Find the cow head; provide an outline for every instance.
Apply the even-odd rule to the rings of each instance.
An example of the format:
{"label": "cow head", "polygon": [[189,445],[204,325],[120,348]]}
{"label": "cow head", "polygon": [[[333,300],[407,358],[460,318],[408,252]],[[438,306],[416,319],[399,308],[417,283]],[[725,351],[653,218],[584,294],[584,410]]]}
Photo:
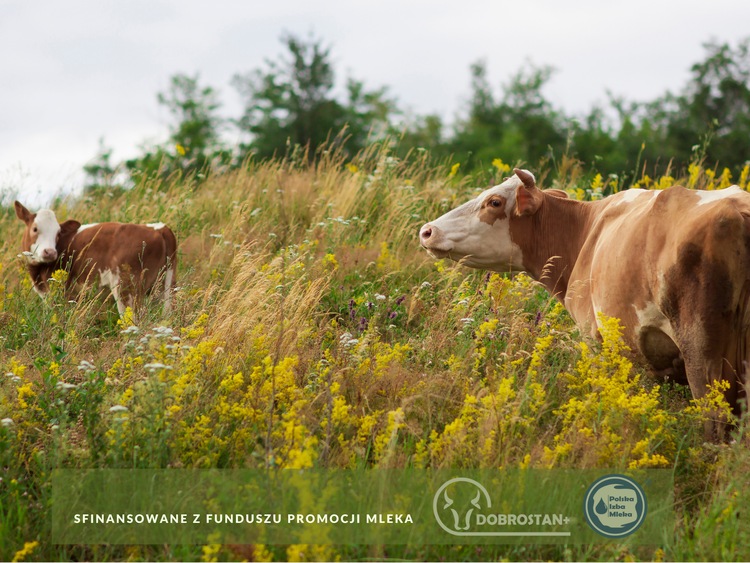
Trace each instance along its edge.
{"label": "cow head", "polygon": [[515,174],[500,184],[484,191],[477,197],[422,227],[419,234],[421,245],[435,258],[449,258],[470,267],[504,272],[510,270],[524,270],[522,250],[511,236],[511,221],[535,214],[544,198],[540,189],[536,187],[534,175],[525,170],[515,169]]}
{"label": "cow head", "polygon": [[17,217],[26,224],[22,240],[22,247],[23,255],[30,266],[55,262],[58,257],[58,242],[61,236],[69,235],[76,232],[81,224],[77,221],[69,220],[62,224],[59,224],[53,211],[48,209],[43,209],[36,213],[32,213],[17,200],[14,205]]}

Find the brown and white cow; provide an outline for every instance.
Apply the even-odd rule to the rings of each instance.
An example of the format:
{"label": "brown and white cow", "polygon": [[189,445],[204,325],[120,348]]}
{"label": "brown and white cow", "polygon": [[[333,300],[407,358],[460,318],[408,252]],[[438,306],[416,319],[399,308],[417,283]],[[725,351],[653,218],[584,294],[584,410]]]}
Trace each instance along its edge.
{"label": "brown and white cow", "polygon": [[[738,413],[750,351],[750,307],[750,195],[736,186],[716,191],[689,190],[678,185],[662,191],[631,189],[591,203],[569,200],[561,190],[540,191],[531,172],[516,169],[514,176],[420,228],[420,244],[434,257],[451,259],[471,267],[501,272],[526,271],[562,301],[580,327],[597,337],[597,312],[622,320],[626,342],[656,370],[688,383],[695,399],[706,396],[709,383],[721,378],[731,384],[724,396]],[[724,424],[718,423],[706,431],[722,433]]]}
{"label": "brown and white cow", "polygon": [[55,270],[64,269],[68,271],[67,288],[95,280],[110,289],[121,315],[140,298],[154,288],[161,279],[165,309],[170,309],[172,292],[176,281],[177,243],[174,234],[166,225],[159,223],[145,225],[108,222],[84,225],[74,220],[68,220],[59,225],[53,210],[45,209],[32,213],[16,200],[15,205],[16,214],[26,225],[22,241],[22,251],[36,292],[43,296],[49,291],[48,281]]}

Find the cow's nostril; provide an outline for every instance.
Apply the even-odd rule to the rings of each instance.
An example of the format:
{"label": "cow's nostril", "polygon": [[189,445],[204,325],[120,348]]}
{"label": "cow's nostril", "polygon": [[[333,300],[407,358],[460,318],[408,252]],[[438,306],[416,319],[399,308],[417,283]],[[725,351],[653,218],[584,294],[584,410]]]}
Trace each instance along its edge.
{"label": "cow's nostril", "polygon": [[430,227],[424,227],[421,232],[421,237],[424,239],[428,239],[431,237],[432,233],[432,228]]}

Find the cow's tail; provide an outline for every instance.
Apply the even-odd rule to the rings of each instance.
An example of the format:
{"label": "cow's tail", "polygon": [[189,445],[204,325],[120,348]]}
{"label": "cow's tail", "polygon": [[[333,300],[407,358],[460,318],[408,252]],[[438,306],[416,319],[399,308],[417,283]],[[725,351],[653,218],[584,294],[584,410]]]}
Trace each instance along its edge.
{"label": "cow's tail", "polygon": [[165,312],[169,312],[171,309],[173,292],[176,285],[177,255],[177,240],[173,232],[168,226],[164,226],[160,231],[165,244],[166,256],[166,264],[164,274],[164,291],[163,295],[164,307]]}

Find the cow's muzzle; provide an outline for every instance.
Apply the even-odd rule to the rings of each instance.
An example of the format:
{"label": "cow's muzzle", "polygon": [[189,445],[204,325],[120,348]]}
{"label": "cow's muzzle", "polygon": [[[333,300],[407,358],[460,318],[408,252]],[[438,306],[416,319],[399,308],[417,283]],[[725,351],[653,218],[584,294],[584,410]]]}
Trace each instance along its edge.
{"label": "cow's muzzle", "polygon": [[434,256],[439,258],[444,257],[451,251],[453,246],[441,230],[432,224],[428,223],[421,227],[419,235],[421,246],[427,250]]}
{"label": "cow's muzzle", "polygon": [[41,264],[54,262],[58,257],[58,251],[54,248],[46,248],[42,249],[38,249],[35,253],[29,253],[30,256],[27,256],[27,258],[31,263],[36,264]]}

